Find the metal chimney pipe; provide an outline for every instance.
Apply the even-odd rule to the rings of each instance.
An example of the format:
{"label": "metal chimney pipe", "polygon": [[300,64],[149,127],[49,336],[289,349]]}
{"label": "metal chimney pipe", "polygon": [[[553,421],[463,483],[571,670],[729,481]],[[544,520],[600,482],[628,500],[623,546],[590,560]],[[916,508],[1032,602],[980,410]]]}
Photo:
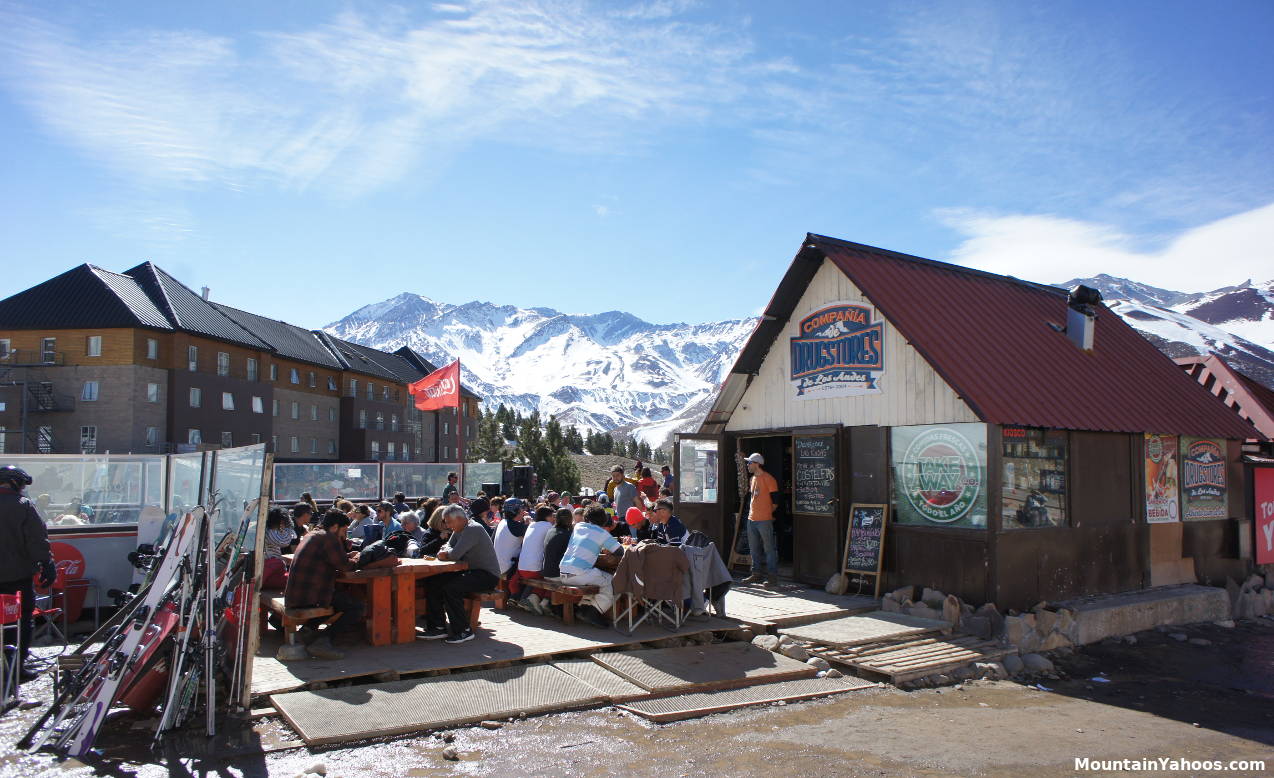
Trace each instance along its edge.
{"label": "metal chimney pipe", "polygon": [[204,301],[208,301],[210,296],[210,288],[207,286],[203,286],[201,289],[201,296]]}
{"label": "metal chimney pipe", "polygon": [[1082,285],[1078,285],[1069,292],[1066,333],[1069,339],[1079,348],[1087,352],[1092,352],[1094,343],[1095,327],[1097,315],[1095,306],[1103,300],[1098,290]]}

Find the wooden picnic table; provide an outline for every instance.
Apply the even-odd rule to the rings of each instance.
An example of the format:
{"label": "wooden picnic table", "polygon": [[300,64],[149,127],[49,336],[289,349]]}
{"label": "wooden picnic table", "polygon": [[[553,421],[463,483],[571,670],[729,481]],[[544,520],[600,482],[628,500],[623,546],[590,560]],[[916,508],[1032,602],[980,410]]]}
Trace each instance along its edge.
{"label": "wooden picnic table", "polygon": [[[366,638],[371,646],[380,646],[414,642],[416,625],[416,581],[440,574],[468,570],[468,563],[433,559],[400,558],[398,566],[358,570],[337,574],[336,583],[366,587],[364,599],[366,606]],[[283,557],[290,562],[292,554]]]}

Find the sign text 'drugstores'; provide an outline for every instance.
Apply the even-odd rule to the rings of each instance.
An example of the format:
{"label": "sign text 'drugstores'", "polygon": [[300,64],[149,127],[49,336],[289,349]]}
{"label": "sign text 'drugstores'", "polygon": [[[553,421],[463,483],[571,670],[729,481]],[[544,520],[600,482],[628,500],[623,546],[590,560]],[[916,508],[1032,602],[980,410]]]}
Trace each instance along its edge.
{"label": "sign text 'drugstores'", "polygon": [[790,379],[800,399],[816,399],[880,393],[879,380],[884,370],[883,339],[883,322],[877,319],[873,306],[847,302],[837,302],[823,307],[798,321],[796,335],[791,338],[790,351],[791,364]]}

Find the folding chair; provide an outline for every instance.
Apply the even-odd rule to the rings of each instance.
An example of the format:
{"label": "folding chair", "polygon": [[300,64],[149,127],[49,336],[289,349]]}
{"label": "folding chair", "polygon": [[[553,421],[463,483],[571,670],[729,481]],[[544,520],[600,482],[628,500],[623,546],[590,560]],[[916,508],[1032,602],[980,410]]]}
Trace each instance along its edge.
{"label": "folding chair", "polygon": [[[684,604],[686,598],[684,574],[677,573],[677,597],[667,599],[651,597],[644,591],[649,585],[645,580],[641,580],[643,591],[639,594],[629,591],[617,592],[613,626],[618,631],[628,636],[632,635],[637,627],[648,620],[659,623],[670,631],[677,631],[685,622],[687,614]],[[640,552],[643,557],[651,555],[674,554],[684,557],[680,547],[644,547]],[[630,554],[626,553],[620,565],[636,564]],[[645,574],[644,568],[634,571],[640,580]],[[621,574],[617,569],[616,576]]]}
{"label": "folding chair", "polygon": [[[0,710],[6,709],[17,700],[19,677],[21,662],[18,646],[20,635],[22,614],[21,593],[0,595]],[[9,632],[12,631],[13,643],[9,644]]]}
{"label": "folding chair", "polygon": [[[66,634],[66,582],[63,569],[58,568],[56,577],[52,585],[47,588],[40,587],[37,574],[36,585],[35,607],[33,613],[35,624],[31,639],[32,645],[47,635],[60,642],[65,646],[69,644]],[[60,630],[56,622],[63,619],[63,625]]]}

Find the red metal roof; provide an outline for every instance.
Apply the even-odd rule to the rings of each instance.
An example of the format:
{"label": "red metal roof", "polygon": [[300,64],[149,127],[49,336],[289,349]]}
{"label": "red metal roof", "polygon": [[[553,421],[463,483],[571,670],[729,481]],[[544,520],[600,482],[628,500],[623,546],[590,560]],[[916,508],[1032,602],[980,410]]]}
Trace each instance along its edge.
{"label": "red metal roof", "polygon": [[811,234],[806,242],[836,264],[983,420],[990,423],[1079,430],[1158,433],[1246,439],[1259,434],[1114,313],[1099,305],[1092,353],[1086,353],[1050,325],[1066,326],[1068,294],[1063,290]]}

